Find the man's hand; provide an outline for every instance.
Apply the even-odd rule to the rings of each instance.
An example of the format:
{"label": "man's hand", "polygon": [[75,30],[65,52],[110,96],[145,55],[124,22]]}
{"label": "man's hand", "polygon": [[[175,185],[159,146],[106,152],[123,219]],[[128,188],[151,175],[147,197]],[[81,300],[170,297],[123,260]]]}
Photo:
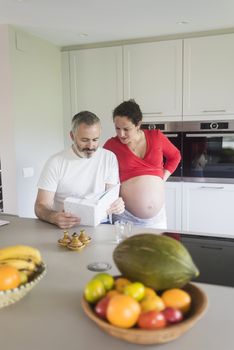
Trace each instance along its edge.
{"label": "man's hand", "polygon": [[74,215],[70,213],[60,212],[54,212],[52,216],[53,217],[52,220],[55,225],[62,229],[67,229],[71,228],[80,224],[80,218],[75,216]]}
{"label": "man's hand", "polygon": [[57,225],[59,228],[64,229],[68,229],[80,224],[80,218],[70,213],[60,212],[56,211],[52,209],[53,205],[54,197],[55,193],[53,192],[48,191],[40,189],[39,188],[37,198],[35,204],[35,213],[39,219]]}
{"label": "man's hand", "polygon": [[120,196],[116,201],[113,202],[107,212],[109,214],[119,214],[123,213],[125,209],[125,205],[123,200]]}

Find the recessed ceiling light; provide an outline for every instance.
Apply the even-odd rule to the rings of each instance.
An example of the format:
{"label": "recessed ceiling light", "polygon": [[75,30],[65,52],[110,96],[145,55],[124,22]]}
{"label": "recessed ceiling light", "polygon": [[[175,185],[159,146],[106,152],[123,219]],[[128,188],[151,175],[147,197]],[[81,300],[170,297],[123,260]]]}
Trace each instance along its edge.
{"label": "recessed ceiling light", "polygon": [[182,21],[177,21],[176,24],[181,25],[185,25],[190,23],[190,21],[188,20],[180,20]]}
{"label": "recessed ceiling light", "polygon": [[79,33],[79,36],[83,38],[88,36],[88,34],[86,33]]}

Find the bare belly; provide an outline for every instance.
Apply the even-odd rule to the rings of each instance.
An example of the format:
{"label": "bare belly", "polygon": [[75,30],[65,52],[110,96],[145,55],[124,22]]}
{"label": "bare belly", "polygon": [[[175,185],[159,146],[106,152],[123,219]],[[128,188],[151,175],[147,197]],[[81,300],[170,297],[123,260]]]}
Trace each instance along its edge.
{"label": "bare belly", "polygon": [[164,204],[164,181],[158,176],[145,175],[132,178],[122,183],[120,192],[121,196],[124,200],[126,209],[135,216],[143,219],[147,219],[156,216]]}

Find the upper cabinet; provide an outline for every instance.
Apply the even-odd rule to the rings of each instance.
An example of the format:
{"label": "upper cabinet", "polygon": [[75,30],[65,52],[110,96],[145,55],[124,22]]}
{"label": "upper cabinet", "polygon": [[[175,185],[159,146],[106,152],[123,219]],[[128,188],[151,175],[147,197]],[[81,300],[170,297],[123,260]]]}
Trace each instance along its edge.
{"label": "upper cabinet", "polygon": [[223,35],[186,39],[184,41],[184,67],[183,100],[183,111],[184,119],[233,119],[234,111],[234,34],[227,34]]}
{"label": "upper cabinet", "polygon": [[101,141],[102,143],[109,137],[115,134],[112,118],[112,111],[123,99],[122,56],[122,47],[105,47],[107,48],[87,49],[71,51],[67,54],[69,57],[67,61],[67,67],[64,68],[70,76],[71,110],[71,114],[70,118],[75,114],[83,110],[89,110],[96,114],[102,120],[102,136]]}
{"label": "upper cabinet", "polygon": [[176,120],[182,118],[182,40],[172,40],[170,41],[165,41],[149,43],[129,45],[124,46],[124,100],[133,99],[140,105],[143,114],[144,120],[149,121],[153,119],[167,120],[170,119]]}

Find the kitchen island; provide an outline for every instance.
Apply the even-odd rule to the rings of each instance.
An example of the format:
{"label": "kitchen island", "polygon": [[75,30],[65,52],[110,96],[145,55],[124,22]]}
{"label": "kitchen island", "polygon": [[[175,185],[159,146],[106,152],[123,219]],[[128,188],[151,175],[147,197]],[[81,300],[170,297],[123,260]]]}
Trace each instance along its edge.
{"label": "kitchen island", "polygon": [[[207,312],[195,326],[179,338],[171,342],[160,345],[139,345],[131,344],[110,336],[97,327],[83,312],[80,302],[85,284],[96,274],[88,269],[87,265],[94,262],[108,262],[113,267],[108,271],[113,275],[117,275],[118,271],[112,260],[112,252],[116,245],[114,241],[114,228],[110,225],[101,225],[95,228],[86,227],[86,231],[92,238],[91,243],[80,252],[70,251],[59,246],[56,241],[63,236],[63,231],[55,226],[36,219],[20,218],[8,215],[1,215],[0,219],[11,221],[8,225],[0,226],[0,247],[19,244],[31,245],[39,249],[47,266],[47,275],[22,299],[16,303],[0,310],[0,338],[2,347],[11,350],[62,350],[66,349],[73,350],[82,350],[91,349],[100,350],[107,349],[116,350],[145,349],[154,348],[160,350],[190,350],[207,349],[218,350],[222,349],[229,350],[233,349],[234,345],[233,327],[234,323],[234,288],[230,287],[200,283],[196,284],[204,290],[208,297],[209,304]],[[134,229],[133,233],[145,232],[145,229]],[[78,227],[68,232],[79,231],[82,227]],[[151,229],[146,231],[159,233],[155,230]],[[227,265],[227,273],[231,273],[229,267]]]}

